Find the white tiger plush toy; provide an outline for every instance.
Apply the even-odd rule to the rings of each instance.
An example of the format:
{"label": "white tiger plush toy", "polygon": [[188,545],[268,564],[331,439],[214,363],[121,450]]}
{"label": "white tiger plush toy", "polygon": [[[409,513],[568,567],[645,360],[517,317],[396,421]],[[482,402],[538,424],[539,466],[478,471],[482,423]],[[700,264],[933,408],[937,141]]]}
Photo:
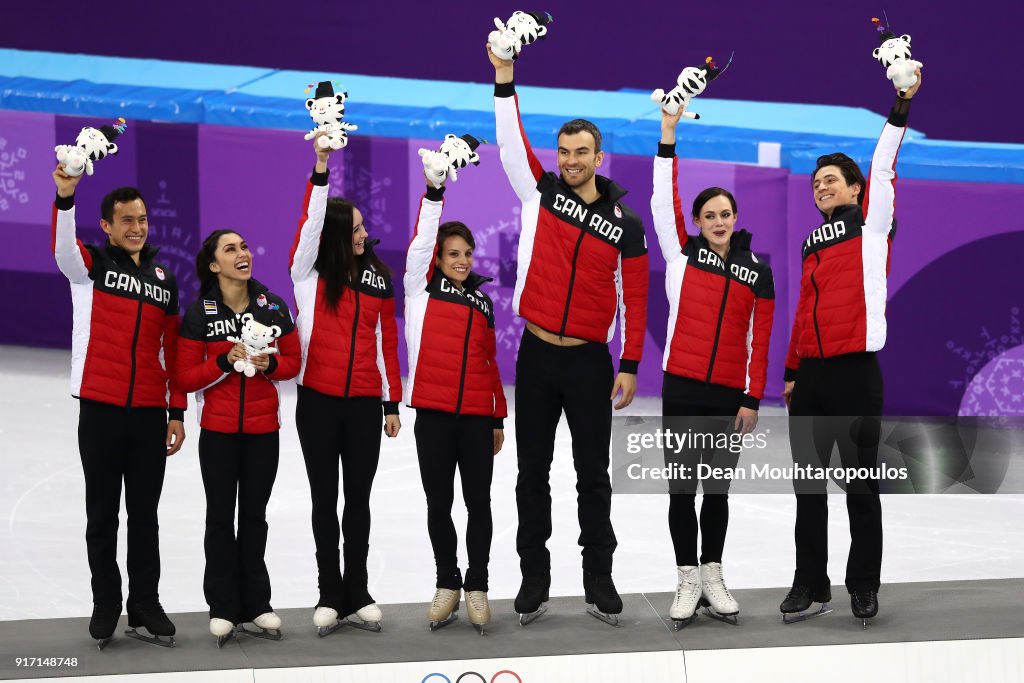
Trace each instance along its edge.
{"label": "white tiger plush toy", "polygon": [[317,145],[322,149],[338,150],[346,146],[348,141],[348,132],[359,129],[357,125],[351,124],[342,120],[345,112],[345,102],[348,96],[347,92],[335,94],[333,84],[329,81],[323,81],[317,84],[315,96],[306,100],[306,107],[315,125],[303,138],[307,140],[313,139],[320,132],[327,133],[317,141]]}
{"label": "white tiger plush toy", "polygon": [[480,161],[479,156],[475,151],[481,142],[474,137],[467,134],[460,137],[453,134],[447,134],[438,151],[421,148],[418,152],[423,162],[425,175],[435,188],[440,188],[446,179],[450,176],[453,182],[457,180],[457,169],[466,167],[468,164],[479,165]]}
{"label": "white tiger plush toy", "polygon": [[76,139],[75,145],[62,145],[55,147],[55,151],[58,163],[63,167],[66,174],[73,177],[79,176],[85,173],[90,176],[95,172],[93,162],[118,153],[118,146],[112,141],[119,135],[125,132],[127,126],[124,118],[120,118],[112,125],[106,125],[99,128],[83,127]]}
{"label": "white tiger plush toy", "polygon": [[241,316],[242,324],[242,329],[239,337],[228,336],[224,339],[230,342],[244,344],[247,358],[243,360],[236,360],[233,366],[234,370],[250,378],[255,376],[256,370],[250,359],[255,356],[279,353],[279,349],[270,345],[282,334],[281,328],[276,325],[267,326],[256,320],[252,313],[246,313]]}
{"label": "white tiger plush toy", "polygon": [[546,13],[516,11],[505,24],[498,18],[493,18],[496,29],[489,34],[488,43],[492,52],[500,59],[508,61],[517,59],[523,45],[530,44],[547,36],[547,25],[552,22],[551,16]]}
{"label": "white tiger plush toy", "polygon": [[663,89],[658,89],[652,92],[651,99],[660,105],[662,110],[671,116],[675,116],[682,110],[685,117],[692,119],[700,119],[699,113],[685,111],[692,98],[703,93],[709,81],[714,80],[721,72],[709,56],[701,67],[687,67],[678,75],[676,87],[666,93]]}
{"label": "white tiger plush toy", "polygon": [[886,75],[900,91],[905,91],[917,83],[916,70],[923,67],[922,63],[912,59],[911,46],[911,37],[908,33],[897,37],[892,31],[881,28],[878,17],[871,19],[881,33],[881,45],[873,50],[873,56],[886,70]]}

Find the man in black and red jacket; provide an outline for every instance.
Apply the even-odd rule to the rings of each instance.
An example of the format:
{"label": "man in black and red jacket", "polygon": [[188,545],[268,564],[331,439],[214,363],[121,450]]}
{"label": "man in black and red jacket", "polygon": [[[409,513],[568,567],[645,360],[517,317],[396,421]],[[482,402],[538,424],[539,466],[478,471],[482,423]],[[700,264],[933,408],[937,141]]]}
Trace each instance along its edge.
{"label": "man in black and red jacket", "polygon": [[79,447],[86,483],[87,541],[94,605],[89,633],[103,644],[112,636],[122,609],[121,575],[116,561],[118,517],[123,479],[128,517],[128,550],[129,596],[127,602],[129,627],[145,626],[153,636],[173,636],[175,629],[158,602],[160,567],[157,511],[167,458],[180,450],[185,434],[182,420],[187,396],[177,389],[173,374],[179,325],[177,285],[173,273],[154,259],[158,250],[146,243],[148,228],[145,202],[136,188],[117,188],[102,200],[100,225],[109,238],[102,246],[86,245],[76,238],[74,193],[82,176],[70,177],[59,165],[52,175],[58,190],[52,216],[53,236],[52,247],[58,267],[70,281],[74,305],[71,394],[80,400]]}
{"label": "man in black and red jacket", "polygon": [[[876,146],[867,180],[851,157],[841,153],[820,156],[812,179],[813,199],[824,220],[803,242],[800,291],[785,367],[785,397],[790,413],[790,438],[794,462],[802,466],[827,467],[835,444],[846,468],[876,468],[883,399],[883,381],[876,354],[885,344],[887,329],[885,313],[890,250],[895,231],[896,160],[906,129],[910,102],[922,83],[919,69],[915,86],[898,93]],[[827,568],[828,506],[824,480],[796,482],[796,567],[792,588],[780,607],[786,620],[799,620],[814,601],[823,604],[812,616],[827,613],[831,594]],[[846,485],[851,541],[845,581],[854,615],[865,623],[878,612],[883,529],[878,479],[852,481]]]}
{"label": "man in black and red jacket", "polygon": [[[556,429],[563,409],[573,436],[573,455],[576,471],[586,603],[597,604],[598,617],[613,622],[623,606],[611,578],[613,554],[617,544],[610,520],[611,486],[608,472],[612,398],[622,391],[616,410],[628,406],[634,397],[646,326],[648,262],[645,236],[640,218],[620,201],[626,190],[595,172],[603,161],[600,130],[591,122],[578,118],[563,125],[557,138],[559,175],[544,171],[529,145],[521,123],[513,79],[513,62],[498,59],[488,48],[488,55],[495,68],[495,105],[498,143],[505,172],[523,205],[517,276],[513,307],[526,321],[516,368],[516,432],[519,472],[516,490],[519,518],[517,542],[524,582],[516,601],[516,611],[527,616],[538,612],[546,599],[550,582],[550,557],[545,545],[551,533],[551,503],[549,479]],[[613,334],[617,308],[622,318],[622,353],[615,378],[607,345]]]}

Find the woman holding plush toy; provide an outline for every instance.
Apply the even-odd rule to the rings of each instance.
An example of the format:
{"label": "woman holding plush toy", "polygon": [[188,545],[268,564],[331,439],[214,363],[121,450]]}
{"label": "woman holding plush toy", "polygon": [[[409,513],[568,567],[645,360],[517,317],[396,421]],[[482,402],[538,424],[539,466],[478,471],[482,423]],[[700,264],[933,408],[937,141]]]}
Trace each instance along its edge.
{"label": "woman holding plush toy", "polygon": [[[701,416],[701,426],[693,432],[712,433],[729,430],[747,433],[754,429],[766,382],[768,351],[774,311],[774,285],[770,266],[750,252],[751,234],[735,228],[738,207],[730,191],[715,187],[705,189],[694,199],[691,216],[700,234],[688,236],[678,191],[678,161],[675,150],[677,124],[685,112],[680,108],[674,116],[662,111],[662,136],[654,166],[654,188],[651,204],[655,228],[666,263],[666,286],[670,307],[668,336],[664,358],[663,413],[666,417]],[[676,556],[678,584],[670,615],[679,629],[691,621],[699,604],[707,606],[709,615],[735,624],[740,607],[724,585],[722,559],[728,521],[728,481],[705,480],[699,520],[701,558],[697,556],[698,519],[695,509],[696,479],[671,487],[669,524]],[[735,467],[738,454],[705,449],[685,452],[681,455],[690,469],[700,462],[726,468]],[[708,423],[706,416],[730,417],[729,424]],[[676,424],[673,430],[683,434],[687,427]]]}
{"label": "woman holding plush toy", "polygon": [[[276,382],[296,376],[300,363],[300,347],[286,302],[252,278],[252,255],[244,239],[235,231],[217,230],[205,239],[195,263],[203,295],[187,309],[180,332],[177,378],[182,390],[196,393],[202,431],[198,445],[201,470],[207,499],[204,592],[210,608],[210,630],[221,646],[232,635],[236,624],[252,623],[261,630],[249,633],[274,639],[280,638],[281,619],[270,608],[271,586],[264,558],[267,536],[266,508],[277,473],[279,453],[279,400]],[[238,502],[238,530],[234,526],[236,497]],[[267,349],[262,353],[250,354],[256,348]]]}
{"label": "woman holding plush toy", "polygon": [[[302,367],[298,375],[296,423],[311,489],[313,530],[318,572],[319,597],[313,621],[322,637],[345,624],[379,632],[382,613],[368,592],[367,558],[370,527],[369,499],[380,453],[382,411],[385,435],[396,437],[401,426],[398,413],[401,390],[394,294],[389,270],[374,252],[360,211],[347,200],[328,196],[328,160],[332,148],[320,148],[321,131],[312,140],[317,162],[305,192],[303,212],[289,262],[298,312],[297,321],[302,347]],[[337,512],[340,458],[345,500],[340,529]],[[342,530],[344,534],[344,579],[341,572],[339,549]]]}
{"label": "woman holding plush toy", "polygon": [[[416,231],[408,251],[404,281],[406,334],[409,355],[408,404],[417,410],[415,433],[421,477],[427,500],[427,524],[436,564],[436,591],[427,615],[432,631],[453,622],[464,589],[470,622],[482,633],[491,616],[487,597],[488,568],[492,529],[490,502],[493,460],[503,445],[503,419],[508,413],[497,364],[493,304],[480,287],[491,279],[472,272],[474,239],[469,229],[459,221],[440,223],[446,179],[468,154],[475,160],[475,138],[448,136],[441,152],[420,151],[429,184],[420,204]],[[456,467],[459,471],[468,515],[466,535],[468,567],[464,581],[457,561],[457,536],[451,517]]]}

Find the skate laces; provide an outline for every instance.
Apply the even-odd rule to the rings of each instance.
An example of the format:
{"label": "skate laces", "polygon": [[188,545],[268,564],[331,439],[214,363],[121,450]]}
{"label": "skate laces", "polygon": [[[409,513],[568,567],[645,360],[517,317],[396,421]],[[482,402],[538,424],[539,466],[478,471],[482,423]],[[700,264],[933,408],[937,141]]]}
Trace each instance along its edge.
{"label": "skate laces", "polygon": [[786,600],[791,600],[801,598],[806,595],[810,593],[810,589],[808,587],[800,585],[794,585],[786,596]]}
{"label": "skate laces", "polygon": [[678,602],[683,599],[684,593],[692,591],[695,589],[700,590],[699,572],[695,567],[694,569],[680,572],[680,579],[678,583],[675,598]]}
{"label": "skate laces", "polygon": [[717,598],[723,598],[731,600],[732,597],[724,583],[722,568],[720,564],[713,563],[705,565],[707,576],[706,589]]}
{"label": "skate laces", "polygon": [[467,601],[474,610],[483,611],[487,606],[487,600],[486,593],[479,591],[471,591],[466,593],[466,597]]}
{"label": "skate laces", "polygon": [[435,595],[432,601],[432,608],[438,608],[443,607],[450,598],[451,593],[455,592],[450,589],[439,589],[436,590]]}

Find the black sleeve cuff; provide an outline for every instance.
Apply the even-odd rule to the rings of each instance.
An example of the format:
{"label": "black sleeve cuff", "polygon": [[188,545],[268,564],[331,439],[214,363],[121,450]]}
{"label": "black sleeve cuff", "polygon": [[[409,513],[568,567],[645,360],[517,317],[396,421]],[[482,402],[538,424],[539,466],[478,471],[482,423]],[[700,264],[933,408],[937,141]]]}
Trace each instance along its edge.
{"label": "black sleeve cuff", "polygon": [[888,123],[897,127],[906,127],[907,123],[911,99],[907,99],[897,96],[892,108],[888,116]]}
{"label": "black sleeve cuff", "polygon": [[492,418],[492,429],[504,429],[503,422],[504,424],[504,418]]}
{"label": "black sleeve cuff", "polygon": [[658,148],[657,156],[665,158],[674,158],[676,155],[676,144],[674,143],[669,144],[659,143]]}
{"label": "black sleeve cuff", "polygon": [[399,402],[395,401],[383,401],[383,411],[384,415],[399,415]]}
{"label": "black sleeve cuff", "polygon": [[216,357],[216,362],[218,366],[223,372],[228,373],[233,372],[233,365],[229,361],[226,354],[221,354]]}
{"label": "black sleeve cuff", "polygon": [[741,400],[741,406],[757,411],[759,408],[760,399],[758,399],[748,394],[744,394]]}
{"label": "black sleeve cuff", "polygon": [[264,374],[267,375],[271,374],[275,372],[279,364],[277,358],[276,354],[272,354],[268,356],[268,367]]}
{"label": "black sleeve cuff", "polygon": [[786,367],[784,374],[784,382],[791,382],[796,381],[797,377],[797,370]]}
{"label": "black sleeve cuff", "polygon": [[54,203],[56,208],[61,211],[65,211],[69,210],[74,207],[74,194],[69,197],[61,197],[57,195]]}
{"label": "black sleeve cuff", "polygon": [[327,186],[328,182],[329,170],[322,173],[316,172],[315,169],[310,178],[311,183],[316,186]]}
{"label": "black sleeve cuff", "polygon": [[168,421],[184,421],[184,409],[178,408],[168,408]]}
{"label": "black sleeve cuff", "polygon": [[443,195],[446,187],[442,185],[439,189],[432,186],[428,186],[426,193],[426,198],[431,201],[439,202],[443,200]]}
{"label": "black sleeve cuff", "polygon": [[502,98],[512,97],[516,94],[514,81],[509,83],[495,84],[494,92],[494,96]]}
{"label": "black sleeve cuff", "polygon": [[639,361],[634,360],[620,359],[619,370],[620,373],[626,373],[636,375],[638,372]]}

